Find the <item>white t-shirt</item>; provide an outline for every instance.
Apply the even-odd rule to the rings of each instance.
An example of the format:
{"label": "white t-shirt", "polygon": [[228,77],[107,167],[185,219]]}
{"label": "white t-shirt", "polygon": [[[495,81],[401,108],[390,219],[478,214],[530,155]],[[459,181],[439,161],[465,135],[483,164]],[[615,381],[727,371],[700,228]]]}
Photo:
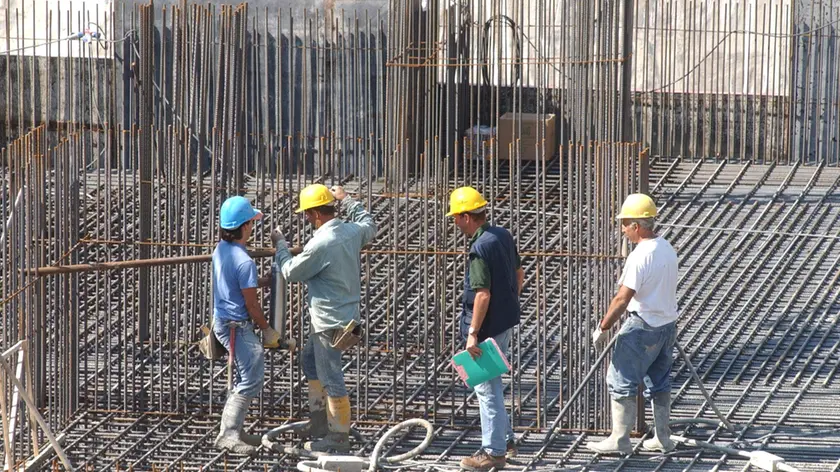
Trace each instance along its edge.
{"label": "white t-shirt", "polygon": [[636,292],[627,308],[627,312],[636,312],[647,323],[653,327],[663,326],[676,320],[678,316],[676,297],[676,290],[678,279],[678,259],[675,251],[669,242],[660,237],[653,239],[641,241],[627,258],[619,283]]}

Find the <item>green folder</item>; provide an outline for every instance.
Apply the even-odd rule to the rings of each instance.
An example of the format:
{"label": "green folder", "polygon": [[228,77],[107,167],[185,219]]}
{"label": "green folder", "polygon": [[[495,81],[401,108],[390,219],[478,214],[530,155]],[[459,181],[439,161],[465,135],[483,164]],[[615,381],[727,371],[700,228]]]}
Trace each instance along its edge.
{"label": "green folder", "polygon": [[473,388],[477,385],[493,379],[502,375],[510,371],[510,365],[508,361],[493,338],[489,338],[481,343],[477,346],[482,350],[482,355],[477,359],[473,359],[469,352],[465,350],[457,353],[451,360],[452,365],[460,377],[468,387]]}

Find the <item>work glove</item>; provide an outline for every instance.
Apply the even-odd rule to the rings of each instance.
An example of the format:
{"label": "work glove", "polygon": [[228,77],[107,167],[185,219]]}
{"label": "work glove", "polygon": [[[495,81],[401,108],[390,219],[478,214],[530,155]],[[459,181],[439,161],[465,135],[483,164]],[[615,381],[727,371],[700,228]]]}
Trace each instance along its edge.
{"label": "work glove", "polygon": [[333,195],[337,200],[342,201],[347,195],[346,191],[344,190],[342,186],[334,186],[330,188],[330,190]]}
{"label": "work glove", "polygon": [[597,350],[603,349],[604,345],[607,341],[609,337],[608,331],[601,330],[600,326],[597,326],[595,330],[592,335],[593,345]]}
{"label": "work glove", "polygon": [[261,330],[263,338],[263,348],[275,349],[280,347],[280,334],[274,328],[268,327]]}
{"label": "work glove", "polygon": [[271,235],[271,239],[276,249],[284,248],[288,248],[286,240],[279,226],[272,230]]}

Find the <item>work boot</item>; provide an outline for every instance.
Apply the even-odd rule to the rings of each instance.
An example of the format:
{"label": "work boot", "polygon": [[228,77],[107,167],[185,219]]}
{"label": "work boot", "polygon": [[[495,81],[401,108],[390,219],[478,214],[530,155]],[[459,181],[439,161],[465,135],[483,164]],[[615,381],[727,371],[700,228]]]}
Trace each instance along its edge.
{"label": "work boot", "polygon": [[652,397],[654,425],[654,438],[643,441],[642,445],[645,450],[662,452],[666,453],[674,450],[676,446],[670,438],[671,431],[669,426],[670,416],[670,407],[671,403],[670,392],[658,392]]}
{"label": "work boot", "polygon": [[311,412],[310,417],[306,425],[297,430],[293,431],[295,435],[301,438],[307,438],[312,439],[325,437],[329,433],[327,411],[325,410]]}
{"label": "work boot", "polygon": [[327,419],[329,432],[323,439],[312,442],[308,442],[303,446],[307,451],[318,452],[337,453],[341,454],[350,452],[349,432],[350,430],[350,406],[349,397],[345,396],[343,397],[328,397]]}
{"label": "work boot", "polygon": [[[251,399],[236,393],[231,393],[227,400],[222,415],[219,434],[216,439],[214,445],[220,449],[226,449],[234,453],[239,454],[252,455],[256,454],[258,442],[255,445],[245,441],[246,437],[242,432],[245,419]],[[247,435],[249,440],[253,440],[253,435]]]}
{"label": "work boot", "polygon": [[481,449],[469,457],[462,459],[460,463],[460,468],[467,471],[484,472],[493,469],[503,469],[506,465],[506,456],[491,456],[483,447]]}
{"label": "work boot", "polygon": [[308,397],[310,410],[310,418],[306,426],[300,429],[295,431],[296,435],[303,438],[324,438],[329,432],[327,413],[327,398],[326,393],[320,381],[319,380],[309,381]]}
{"label": "work boot", "polygon": [[244,426],[240,433],[240,438],[244,443],[257,448],[262,445],[262,436],[258,435],[250,434],[244,431]]}
{"label": "work boot", "polygon": [[618,400],[612,400],[611,404],[612,422],[613,426],[611,434],[607,439],[599,442],[587,442],[586,448],[600,454],[632,454],[633,449],[629,439],[630,433],[636,419],[636,397],[629,397]]}
{"label": "work boot", "polygon": [[262,436],[258,435],[250,434],[244,431],[243,431],[240,436],[243,442],[247,444],[259,448],[262,444]]}

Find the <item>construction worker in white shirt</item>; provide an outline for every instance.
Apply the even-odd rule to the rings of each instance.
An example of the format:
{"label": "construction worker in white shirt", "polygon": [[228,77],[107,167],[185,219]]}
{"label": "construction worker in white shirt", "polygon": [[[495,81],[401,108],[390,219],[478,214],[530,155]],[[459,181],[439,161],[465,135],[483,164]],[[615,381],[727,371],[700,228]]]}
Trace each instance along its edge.
{"label": "construction worker in white shirt", "polygon": [[678,275],[678,257],[672,245],[654,233],[654,221],[658,211],[652,199],[645,194],[632,194],[627,197],[618,216],[624,236],[637,246],[627,258],[620,280],[618,292],[593,334],[593,341],[597,347],[607,341],[608,332],[625,312],[629,313],[618,334],[607,378],[608,389],[611,397],[612,434],[604,441],[587,443],[587,448],[601,454],[631,454],[633,450],[629,437],[636,420],[637,391],[640,384],[645,386],[644,394],[647,400],[652,401],[655,430],[654,438],[644,441],[643,449],[668,453],[676,447],[670,439],[670,410],[671,372],[678,314],[676,295]]}

